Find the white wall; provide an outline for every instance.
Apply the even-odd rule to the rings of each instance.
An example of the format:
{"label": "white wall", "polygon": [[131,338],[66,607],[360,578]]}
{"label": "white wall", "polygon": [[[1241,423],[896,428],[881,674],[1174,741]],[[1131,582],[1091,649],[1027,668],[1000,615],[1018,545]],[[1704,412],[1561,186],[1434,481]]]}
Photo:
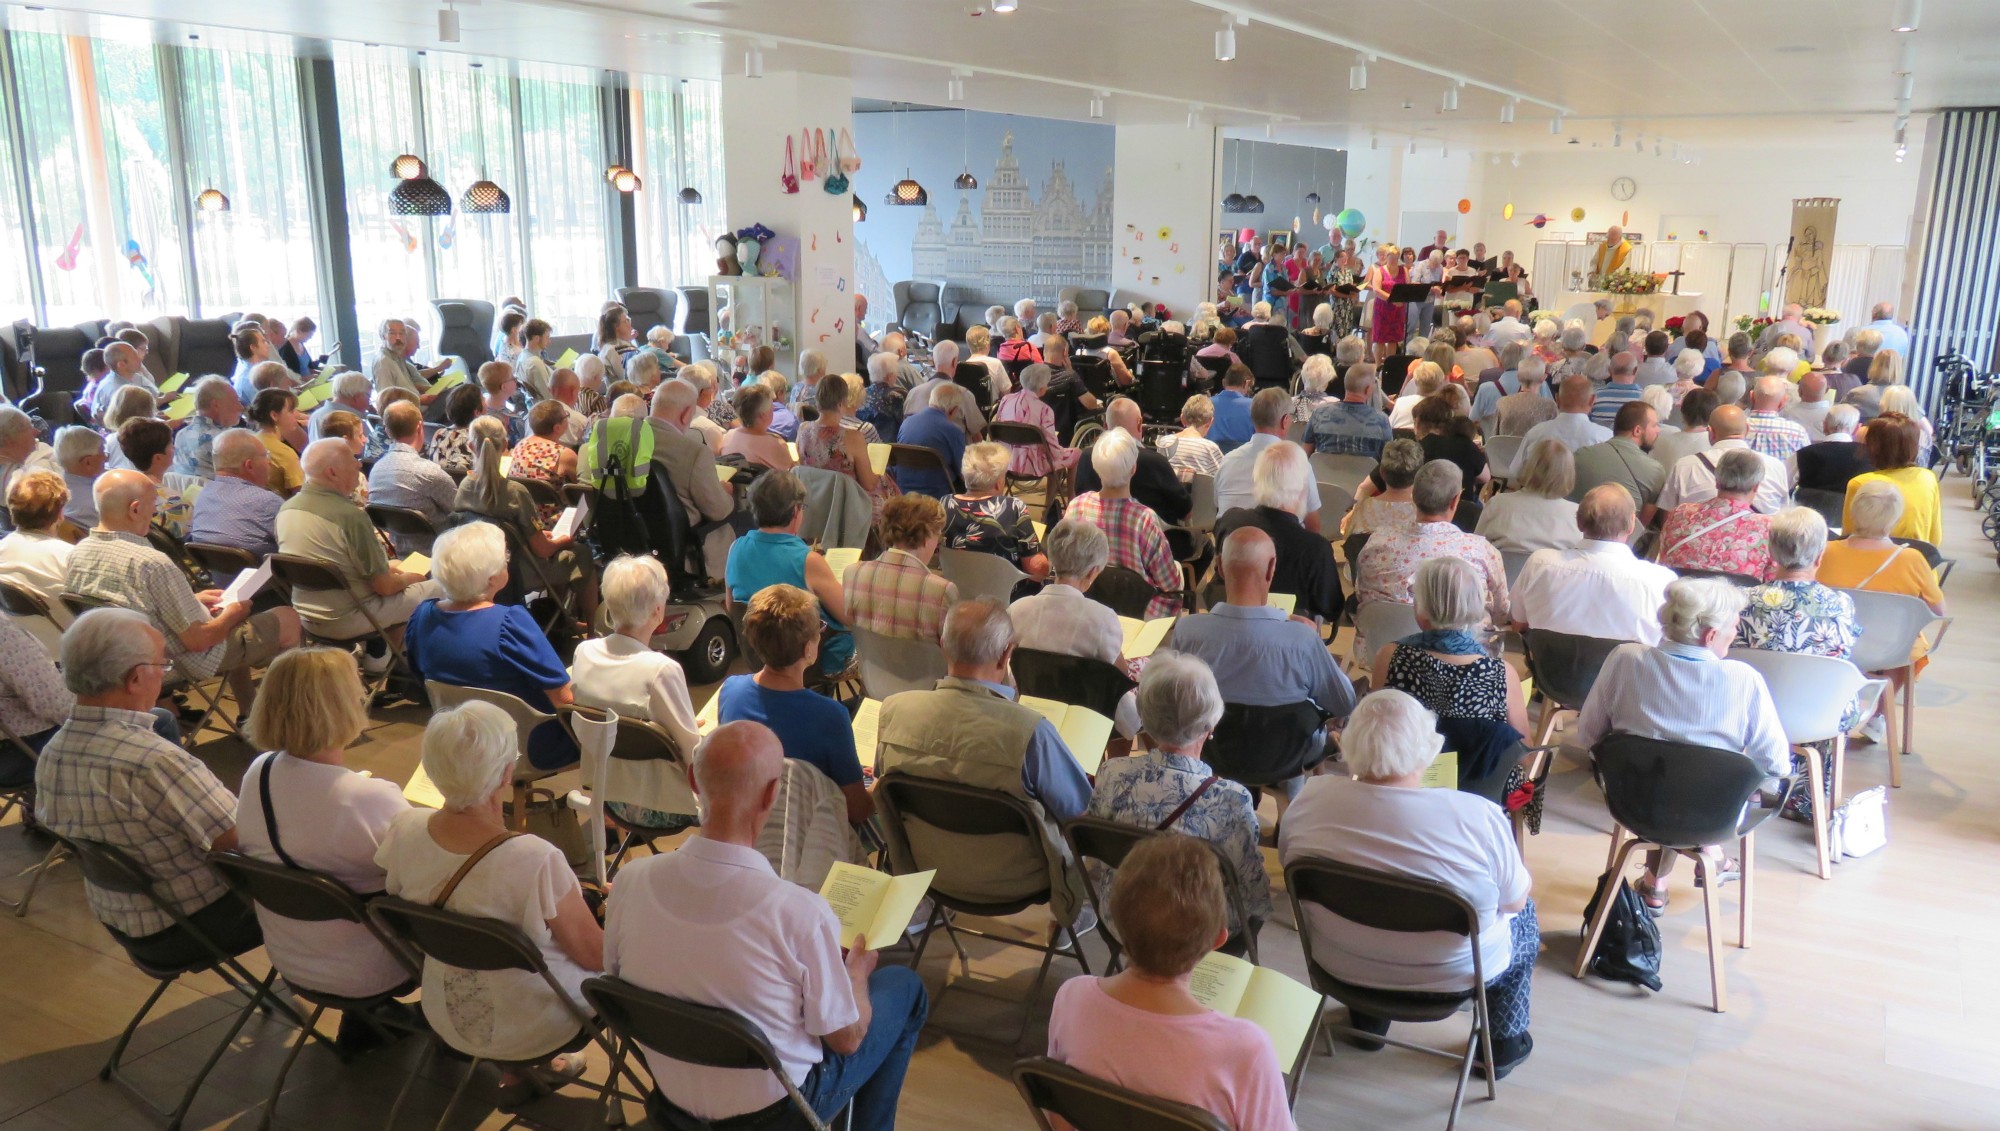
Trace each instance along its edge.
{"label": "white wall", "polygon": [[[1358,148],[1349,152],[1347,205],[1362,212],[1367,225],[1361,237],[1375,241],[1427,245],[1435,234],[1435,224],[1405,231],[1404,217],[1411,213],[1443,213],[1451,219],[1444,225],[1455,243],[1469,244],[1481,236],[1475,231],[1484,164],[1463,151],[1443,158],[1434,144],[1412,156],[1405,145],[1384,144],[1375,149]],[[1473,198],[1475,214],[1462,216],[1457,211],[1458,200]]]}
{"label": "white wall", "polygon": [[1177,125],[1117,126],[1115,149],[1118,189],[1113,202],[1112,284],[1117,301],[1164,302],[1175,317],[1184,319],[1213,294],[1216,265],[1216,213],[1219,197],[1219,135],[1212,128],[1192,129]]}

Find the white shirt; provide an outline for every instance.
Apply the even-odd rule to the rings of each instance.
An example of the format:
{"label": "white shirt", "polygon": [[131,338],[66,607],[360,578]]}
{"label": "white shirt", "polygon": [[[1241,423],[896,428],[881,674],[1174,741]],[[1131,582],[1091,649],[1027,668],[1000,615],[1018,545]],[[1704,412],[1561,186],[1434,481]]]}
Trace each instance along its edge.
{"label": "white shirt", "polygon": [[31,591],[43,598],[64,624],[68,622],[67,608],[59,601],[59,593],[63,592],[68,560],[75,547],[61,539],[48,534],[17,530],[0,539],[0,580]]}
{"label": "white shirt", "polygon": [[1502,551],[1531,552],[1543,549],[1574,547],[1583,538],[1576,524],[1578,504],[1565,498],[1550,498],[1526,491],[1516,490],[1497,495],[1488,501],[1480,515],[1475,532],[1486,538]]}
{"label": "white shirt", "polygon": [[[328,873],[359,895],[366,896],[385,891],[387,877],[375,858],[390,823],[411,808],[394,782],[280,753],[267,753],[254,760],[242,782],[235,814],[241,852],[272,864],[285,862],[272,847],[262,803],[265,766],[270,766],[272,804],[282,846],[294,865]],[[259,904],[256,909],[270,957],[287,981],[323,993],[363,998],[389,991],[408,980],[408,973],[363,925],[341,922],[309,922],[281,917]]]}
{"label": "white shirt", "polygon": [[1510,593],[1510,617],[1533,628],[1599,638],[1656,643],[1661,638],[1657,612],[1664,601],[1664,589],[1679,576],[1672,569],[1636,558],[1625,543],[1586,539],[1571,549],[1543,549],[1533,554],[1518,575]]}
{"label": "white shirt", "polygon": [[[1255,507],[1254,464],[1259,453],[1274,444],[1285,442],[1281,437],[1266,433],[1254,433],[1248,440],[1224,456],[1215,474],[1218,517],[1235,508]],[[1306,515],[1317,514],[1322,506],[1317,483],[1309,477]]]}
{"label": "white shirt", "polygon": [[1518,319],[1508,316],[1491,323],[1489,334],[1496,352],[1505,345],[1511,342],[1529,343],[1534,338],[1532,329]]}
{"label": "white shirt", "polygon": [[1123,634],[1118,615],[1107,606],[1091,599],[1072,586],[1051,583],[1037,594],[1017,600],[1007,609],[1017,632],[1017,647],[1115,662],[1122,652]]}
{"label": "white shirt", "polygon": [[[691,760],[699,737],[685,675],[678,662],[629,637],[617,634],[578,643],[570,673],[577,704],[616,712],[621,718],[646,720],[660,725],[674,738],[684,759]],[[683,766],[672,762],[613,759],[607,771],[608,781],[601,786],[607,799],[667,811],[679,811],[687,804]]]}
{"label": "white shirt", "polygon": [[1557,416],[1532,427],[1525,436],[1519,448],[1521,452],[1531,451],[1538,442],[1544,439],[1556,439],[1574,452],[1584,447],[1608,441],[1613,435],[1609,428],[1592,422],[1588,413],[1559,412]]}
{"label": "white shirt", "polygon": [[1815,441],[1823,438],[1825,418],[1835,402],[1824,397],[1817,401],[1800,401],[1783,410],[1784,416],[1806,428],[1810,440]]}
{"label": "white shirt", "polygon": [[1635,375],[1635,383],[1643,388],[1652,385],[1672,385],[1678,380],[1678,376],[1671,363],[1662,358],[1649,357],[1640,362]]}
{"label": "white shirt", "polygon": [[1416,406],[1422,397],[1418,395],[1413,385],[1396,397],[1389,411],[1389,422],[1392,429],[1414,429],[1413,414]]}
{"label": "white shirt", "polygon": [[708,416],[705,410],[696,412],[691,419],[688,429],[708,444],[711,450],[719,454],[728,431]]}
{"label": "white shirt", "polygon": [[[621,869],[605,926],[605,971],[650,991],[735,1012],[760,1028],[794,1082],[802,1082],[824,1055],[821,1038],[856,1022],[860,1015],[840,952],[839,923],[830,906],[815,892],[780,879],[758,850],[695,836],[672,853],[637,860]],[[785,1097],[784,1088],[768,1071],[701,1068],[643,1050],[662,1095],[701,1120],[715,1120],[756,1111]]]}
{"label": "white shirt", "polygon": [[[1762,675],[1745,663],[1719,658],[1701,647],[1667,641],[1655,648],[1632,642],[1615,649],[1606,660],[1579,717],[1573,744],[1587,749],[1613,731],[1744,752],[1772,777],[1790,773],[1790,748]],[[1288,813],[1287,825],[1296,818]]]}
{"label": "white shirt", "polygon": [[[1287,863],[1302,856],[1314,856],[1441,882],[1461,892],[1478,912],[1482,972],[1489,983],[1511,965],[1511,914],[1497,908],[1525,901],[1532,886],[1502,807],[1458,790],[1373,785],[1340,775],[1311,776],[1288,809],[1279,836],[1281,859]],[[1305,910],[1317,940],[1313,956],[1332,976],[1362,985],[1407,991],[1446,992],[1471,988],[1472,955],[1461,936],[1446,932],[1402,933],[1361,926],[1314,905]]]}
{"label": "white shirt", "polygon": [[[1751,450],[1742,438],[1731,438],[1714,442],[1707,450],[1680,458],[1670,469],[1657,504],[1662,511],[1669,511],[1682,503],[1707,501],[1717,495],[1715,474],[1710,465],[1718,462],[1728,450]],[[1789,504],[1789,476],[1784,462],[1760,453],[1754,453],[1765,464],[1765,475],[1752,499],[1753,509],[1760,513],[1775,514]]]}

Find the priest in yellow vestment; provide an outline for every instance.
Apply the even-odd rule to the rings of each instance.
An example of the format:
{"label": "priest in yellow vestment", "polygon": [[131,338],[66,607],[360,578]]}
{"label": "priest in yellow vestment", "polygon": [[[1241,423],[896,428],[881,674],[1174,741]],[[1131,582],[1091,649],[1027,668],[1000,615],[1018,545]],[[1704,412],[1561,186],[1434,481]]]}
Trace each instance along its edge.
{"label": "priest in yellow vestment", "polygon": [[1614,224],[1607,230],[1604,242],[1595,253],[1593,275],[1600,281],[1625,267],[1632,246],[1625,239],[1622,227]]}

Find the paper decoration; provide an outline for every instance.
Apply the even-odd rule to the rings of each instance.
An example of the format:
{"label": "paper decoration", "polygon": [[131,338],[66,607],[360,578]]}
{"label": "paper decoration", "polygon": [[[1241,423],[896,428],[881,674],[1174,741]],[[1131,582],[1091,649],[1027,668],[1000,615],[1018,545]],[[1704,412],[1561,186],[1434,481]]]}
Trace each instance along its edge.
{"label": "paper decoration", "polygon": [[1461,198],[1457,204],[1457,209],[1460,214],[1469,214],[1472,209],[1472,203],[1470,199],[1466,198]]}
{"label": "paper decoration", "polygon": [[1514,205],[1510,202],[1504,205],[1502,211],[1502,217],[1503,221],[1509,221],[1513,218],[1514,212]]}
{"label": "paper decoration", "polygon": [[1538,213],[1530,220],[1526,222],[1540,230],[1549,222],[1549,217],[1542,213]]}
{"label": "paper decoration", "polygon": [[1336,218],[1339,230],[1346,236],[1350,238],[1356,237],[1366,228],[1366,218],[1358,209],[1349,208],[1341,211]]}
{"label": "paper decoration", "polygon": [[1174,267],[1174,274],[1181,274],[1185,272],[1185,264],[1177,264]]}
{"label": "paper decoration", "polygon": [[1584,209],[1581,206],[1572,208],[1570,215],[1573,222],[1581,222],[1584,218],[1586,214]]}
{"label": "paper decoration", "polygon": [[1172,234],[1171,228],[1167,226],[1163,226],[1158,229],[1157,236],[1160,241],[1167,241],[1171,240]]}

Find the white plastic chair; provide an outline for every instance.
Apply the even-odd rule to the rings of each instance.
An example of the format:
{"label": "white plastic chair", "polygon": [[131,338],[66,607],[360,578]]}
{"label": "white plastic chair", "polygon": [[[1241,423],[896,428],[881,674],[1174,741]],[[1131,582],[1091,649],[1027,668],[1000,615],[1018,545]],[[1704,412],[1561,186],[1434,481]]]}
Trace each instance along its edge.
{"label": "white plastic chair", "polygon": [[1310,456],[1310,462],[1317,481],[1341,486],[1352,494],[1375,467],[1379,460],[1370,457],[1329,453],[1315,453]]}
{"label": "white plastic chair", "polygon": [[[1351,655],[1350,662],[1360,672],[1372,670],[1374,655],[1380,648],[1419,631],[1413,604],[1385,601],[1371,601],[1359,605],[1355,615],[1355,654]],[[1370,655],[1358,654],[1364,640]]]}
{"label": "white plastic chair", "polygon": [[857,626],[851,629],[855,639],[860,678],[867,698],[882,700],[906,690],[931,690],[948,672],[941,648],[935,643],[885,636]]}
{"label": "white plastic chair", "polygon": [[1320,534],[1331,542],[1341,541],[1340,523],[1354,504],[1354,493],[1348,488],[1336,483],[1320,481],[1316,484],[1321,499],[1320,516]]}
{"label": "white plastic chair", "polygon": [[940,571],[958,586],[960,601],[987,597],[1008,604],[1015,586],[1028,576],[998,554],[944,547],[940,552]]}
{"label": "white plastic chair", "polygon": [[1186,525],[1188,529],[1201,533],[1212,532],[1218,515],[1216,489],[1213,475],[1198,473],[1192,477],[1190,484],[1192,505]]}
{"label": "white plastic chair", "polygon": [[1512,478],[1524,436],[1500,435],[1490,437],[1485,444],[1485,454],[1494,480],[1500,484]]}
{"label": "white plastic chair", "polygon": [[1872,673],[1903,673],[1900,710],[1891,696],[1884,714],[1889,744],[1891,787],[1901,787],[1900,760],[1913,743],[1915,670],[1910,657],[1915,644],[1935,625],[1938,631],[1929,638],[1929,652],[1936,652],[1953,618],[1936,614],[1920,599],[1911,595],[1850,589],[1840,589],[1852,599],[1863,633],[1856,643],[1853,662],[1861,671]]}

